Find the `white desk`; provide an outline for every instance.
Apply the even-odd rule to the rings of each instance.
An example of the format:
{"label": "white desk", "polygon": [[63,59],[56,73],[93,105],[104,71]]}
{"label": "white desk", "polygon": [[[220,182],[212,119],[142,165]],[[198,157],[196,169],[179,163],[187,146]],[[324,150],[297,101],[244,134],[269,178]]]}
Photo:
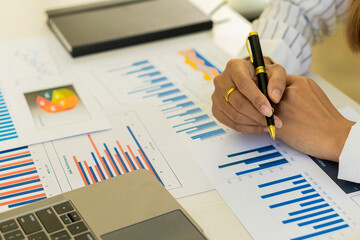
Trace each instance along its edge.
{"label": "white desk", "polygon": [[[70,5],[85,2],[93,2],[94,0],[22,0],[4,1],[0,13],[0,41],[10,40],[18,38],[29,37],[49,33],[50,31],[45,23],[46,21],[45,10],[51,8]],[[209,192],[187,197],[179,200],[182,205],[188,211],[204,230],[209,239],[219,240],[224,239],[228,240],[235,239],[251,239],[250,236],[216,191]],[[215,42],[232,56],[236,56],[243,43],[246,36],[250,29],[250,24],[242,17],[228,7],[223,7],[213,15],[213,20],[217,23],[212,32]],[[359,111],[360,111],[360,106],[327,82],[314,74],[308,75],[316,80],[328,95],[337,108],[350,106]],[[221,1],[218,0],[190,0],[205,12],[208,13]]]}

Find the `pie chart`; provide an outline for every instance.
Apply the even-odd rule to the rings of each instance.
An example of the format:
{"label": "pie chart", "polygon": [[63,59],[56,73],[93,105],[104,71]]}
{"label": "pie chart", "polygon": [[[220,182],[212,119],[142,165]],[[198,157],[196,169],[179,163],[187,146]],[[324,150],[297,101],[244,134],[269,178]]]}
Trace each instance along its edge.
{"label": "pie chart", "polygon": [[66,88],[61,88],[57,89],[52,89],[41,92],[37,97],[37,105],[44,111],[50,113],[57,113],[67,111],[77,106],[78,102],[78,98],[74,92]]}

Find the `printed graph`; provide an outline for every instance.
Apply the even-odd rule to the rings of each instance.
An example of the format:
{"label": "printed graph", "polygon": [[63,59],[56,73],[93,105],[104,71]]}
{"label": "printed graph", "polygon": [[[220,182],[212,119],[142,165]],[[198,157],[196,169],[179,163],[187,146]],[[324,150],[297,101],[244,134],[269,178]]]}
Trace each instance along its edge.
{"label": "printed graph", "polygon": [[328,200],[321,196],[319,192],[300,174],[296,174],[288,177],[281,178],[258,185],[259,190],[262,192],[261,199],[263,199],[272,211],[272,215],[278,217],[283,225],[285,225],[287,229],[296,229],[292,232],[302,232],[299,236],[290,238],[293,240],[300,240],[314,238],[344,229],[350,227],[339,213],[338,210],[329,203]]}
{"label": "printed graph", "polygon": [[197,51],[194,49],[186,49],[188,50],[180,51],[179,54],[182,55],[185,59],[185,63],[195,70],[195,71],[199,71],[202,72],[204,81],[205,80],[210,81],[215,78],[215,77],[221,73],[222,72],[218,69]]}
{"label": "printed graph", "polygon": [[2,92],[0,88],[0,142],[12,139],[18,138],[17,132],[15,128],[14,124],[7,106]]}
{"label": "printed graph", "polygon": [[37,170],[28,147],[25,146],[9,150],[1,151],[0,154],[0,208],[6,207],[11,208],[31,203],[46,198],[46,195]]}
{"label": "printed graph", "polygon": [[230,168],[234,171],[236,176],[241,176],[253,173],[258,172],[275,167],[284,165],[289,163],[277,149],[272,145],[268,145],[262,147],[234,153],[227,155],[227,157],[230,162],[218,166],[219,169],[223,169]]}
{"label": "printed graph", "polygon": [[146,101],[151,100],[157,102],[160,109],[173,128],[176,133],[184,135],[189,139],[194,140],[206,140],[226,133],[224,129],[222,128],[214,121],[210,117],[189,94],[169,77],[161,71],[161,69],[148,60],[140,60],[127,65],[106,69],[99,78],[104,80],[102,83],[105,87],[114,97],[120,101],[128,100],[126,101]]}

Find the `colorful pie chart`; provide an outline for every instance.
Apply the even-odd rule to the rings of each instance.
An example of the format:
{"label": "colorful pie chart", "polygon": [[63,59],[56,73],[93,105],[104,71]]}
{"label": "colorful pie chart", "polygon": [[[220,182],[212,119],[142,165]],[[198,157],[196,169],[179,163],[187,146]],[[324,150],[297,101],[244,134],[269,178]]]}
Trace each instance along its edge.
{"label": "colorful pie chart", "polygon": [[74,92],[66,88],[61,88],[59,89],[54,89],[48,90],[41,92],[39,96],[37,96],[37,105],[44,111],[50,113],[57,113],[65,111],[72,109],[77,106],[78,100],[78,99]]}

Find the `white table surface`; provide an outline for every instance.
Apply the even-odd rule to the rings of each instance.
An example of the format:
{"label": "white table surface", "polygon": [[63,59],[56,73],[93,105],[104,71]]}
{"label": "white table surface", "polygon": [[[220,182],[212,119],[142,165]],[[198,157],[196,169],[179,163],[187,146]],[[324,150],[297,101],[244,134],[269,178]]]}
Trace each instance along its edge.
{"label": "white table surface", "polygon": [[[50,33],[50,31],[45,23],[46,19],[45,10],[57,7],[69,6],[81,3],[95,2],[95,0],[15,0],[11,1],[3,1],[0,11],[0,42],[19,38],[30,37]],[[178,200],[181,204],[203,229],[208,238],[212,240],[225,240],[240,239],[244,240],[251,239],[251,237],[223,200],[216,190],[187,197]],[[212,33],[212,37],[218,45],[232,56],[235,57],[244,43],[246,36],[250,31],[251,27],[248,21],[227,6],[223,6],[212,17],[215,23]],[[309,76],[317,82],[328,95],[330,99],[337,108],[348,106],[352,106],[355,110],[360,111],[360,105],[359,105],[323,79],[314,74],[310,73]],[[189,0],[206,13],[211,12],[221,1],[219,0]]]}

